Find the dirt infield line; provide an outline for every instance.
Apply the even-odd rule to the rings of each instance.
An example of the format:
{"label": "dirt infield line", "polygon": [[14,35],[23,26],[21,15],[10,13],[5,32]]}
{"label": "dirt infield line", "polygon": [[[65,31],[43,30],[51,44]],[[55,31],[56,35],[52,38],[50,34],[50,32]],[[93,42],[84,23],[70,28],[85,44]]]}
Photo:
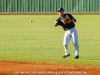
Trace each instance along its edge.
{"label": "dirt infield line", "polygon": [[76,65],[59,64],[53,63],[41,63],[27,62],[23,62],[9,61],[0,61],[0,75],[100,75],[100,66],[90,66]]}

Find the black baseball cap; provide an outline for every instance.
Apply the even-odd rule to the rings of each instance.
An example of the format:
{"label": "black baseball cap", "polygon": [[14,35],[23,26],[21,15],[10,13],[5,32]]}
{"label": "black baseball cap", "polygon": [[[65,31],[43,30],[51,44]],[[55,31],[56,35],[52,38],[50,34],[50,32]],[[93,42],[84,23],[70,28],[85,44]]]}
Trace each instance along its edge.
{"label": "black baseball cap", "polygon": [[64,9],[63,8],[59,8],[58,11],[59,12],[64,11]]}

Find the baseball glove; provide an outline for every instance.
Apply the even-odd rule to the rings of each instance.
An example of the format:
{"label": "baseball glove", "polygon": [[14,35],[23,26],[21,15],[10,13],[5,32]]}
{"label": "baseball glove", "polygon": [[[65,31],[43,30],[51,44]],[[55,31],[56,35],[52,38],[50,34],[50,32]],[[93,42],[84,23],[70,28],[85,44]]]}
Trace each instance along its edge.
{"label": "baseball glove", "polygon": [[70,19],[67,14],[66,16],[62,21],[64,24],[69,23],[70,23]]}

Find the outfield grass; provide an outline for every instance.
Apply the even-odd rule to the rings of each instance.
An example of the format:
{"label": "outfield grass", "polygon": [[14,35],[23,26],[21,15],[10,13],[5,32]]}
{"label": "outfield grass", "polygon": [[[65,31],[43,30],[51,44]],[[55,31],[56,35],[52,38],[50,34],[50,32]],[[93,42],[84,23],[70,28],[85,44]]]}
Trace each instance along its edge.
{"label": "outfield grass", "polygon": [[[59,26],[60,27],[54,27],[54,22],[58,16],[59,15],[0,15],[0,60],[11,60],[18,61],[37,62],[47,62],[56,63],[67,64],[92,65],[98,65],[100,66],[100,44],[100,20],[100,15],[75,15],[73,16],[77,19],[76,26],[78,32],[79,38],[80,54],[80,58],[79,60],[75,60],[74,57],[74,47],[71,40],[69,47],[71,55],[71,56],[65,59],[61,58],[64,54],[63,45],[62,47],[64,33],[63,29]],[[32,21],[34,22],[30,23],[30,19],[34,20]]]}

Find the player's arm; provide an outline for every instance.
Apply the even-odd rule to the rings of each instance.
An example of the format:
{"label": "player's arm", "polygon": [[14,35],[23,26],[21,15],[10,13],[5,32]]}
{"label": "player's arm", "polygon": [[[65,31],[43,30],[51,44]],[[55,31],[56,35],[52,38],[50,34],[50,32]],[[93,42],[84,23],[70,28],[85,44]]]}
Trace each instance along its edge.
{"label": "player's arm", "polygon": [[55,27],[57,27],[60,23],[60,18],[58,18],[54,23]]}
{"label": "player's arm", "polygon": [[58,21],[55,21],[54,23],[55,27],[58,25]]}

